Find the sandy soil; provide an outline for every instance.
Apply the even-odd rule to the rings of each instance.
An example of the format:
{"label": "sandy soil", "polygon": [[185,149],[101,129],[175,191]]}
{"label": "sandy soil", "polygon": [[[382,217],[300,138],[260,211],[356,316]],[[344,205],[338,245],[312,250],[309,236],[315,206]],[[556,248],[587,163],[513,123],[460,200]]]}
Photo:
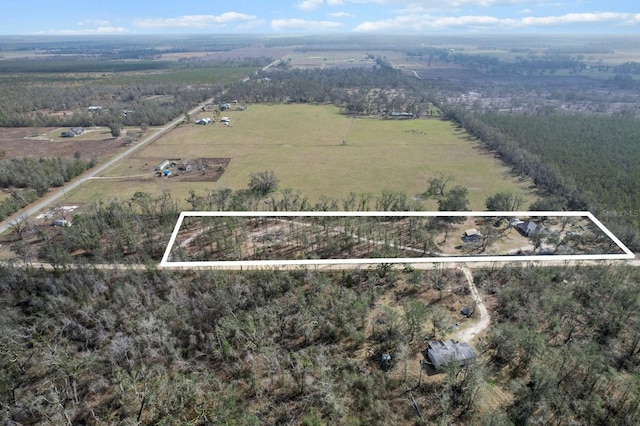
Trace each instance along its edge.
{"label": "sandy soil", "polygon": [[469,269],[464,266],[461,270],[467,279],[472,298],[476,303],[475,310],[479,312],[480,318],[477,322],[470,327],[460,331],[457,336],[457,340],[463,342],[468,342],[488,328],[490,324],[490,316],[487,308],[474,283],[473,277]]}

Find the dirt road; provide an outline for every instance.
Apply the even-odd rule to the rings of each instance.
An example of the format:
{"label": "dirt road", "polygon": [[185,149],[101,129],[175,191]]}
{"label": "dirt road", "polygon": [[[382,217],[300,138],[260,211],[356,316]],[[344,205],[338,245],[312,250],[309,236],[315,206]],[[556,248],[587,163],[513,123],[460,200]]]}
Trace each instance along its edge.
{"label": "dirt road", "polygon": [[464,274],[467,279],[470,291],[475,303],[475,311],[478,312],[480,317],[478,321],[470,327],[459,332],[457,338],[460,341],[467,342],[489,327],[490,323],[490,316],[483,299],[480,296],[477,288],[474,283],[473,277],[470,270],[466,267],[459,268]]}

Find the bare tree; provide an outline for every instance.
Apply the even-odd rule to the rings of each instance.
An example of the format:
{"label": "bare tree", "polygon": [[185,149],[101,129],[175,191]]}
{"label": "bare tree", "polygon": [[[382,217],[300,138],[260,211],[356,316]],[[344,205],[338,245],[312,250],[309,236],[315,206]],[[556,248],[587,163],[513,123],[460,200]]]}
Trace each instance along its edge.
{"label": "bare tree", "polygon": [[438,172],[431,176],[427,181],[429,186],[427,190],[423,195],[430,197],[445,197],[445,190],[447,185],[454,180],[454,176],[450,174],[446,176],[441,172]]}
{"label": "bare tree", "polygon": [[270,171],[265,171],[251,174],[248,186],[251,192],[262,196],[266,195],[271,192],[275,191],[278,187],[279,181],[275,174],[273,170],[268,170]]}
{"label": "bare tree", "polygon": [[11,232],[16,234],[18,240],[23,240],[25,233],[31,228],[29,219],[27,215],[22,215],[17,218],[11,222],[9,228]]}

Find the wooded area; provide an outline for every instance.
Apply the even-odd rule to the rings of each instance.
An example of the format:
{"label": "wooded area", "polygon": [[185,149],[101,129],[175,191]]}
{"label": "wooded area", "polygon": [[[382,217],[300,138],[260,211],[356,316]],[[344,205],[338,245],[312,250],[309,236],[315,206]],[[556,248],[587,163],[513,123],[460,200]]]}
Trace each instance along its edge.
{"label": "wooded area", "polygon": [[63,186],[65,182],[69,181],[95,165],[95,158],[88,161],[83,161],[77,153],[73,159],[54,158],[56,159],[42,158],[38,159],[28,158],[0,159],[0,187],[5,188],[10,191],[11,197],[0,201],[0,220],[5,219],[22,208],[46,194],[50,188]]}
{"label": "wooded area", "polygon": [[[457,274],[447,270],[428,272],[382,268],[347,271],[333,274],[310,271],[200,272],[176,273],[151,269],[144,271],[112,271],[81,267],[53,273],[4,265],[0,270],[0,304],[4,314],[0,332],[0,419],[29,424],[95,423],[106,422],[256,424],[296,421],[307,424],[411,424],[415,423],[522,424],[543,419],[551,423],[635,424],[640,418],[640,395],[635,377],[640,361],[639,275],[636,270],[603,266],[562,268],[508,267],[475,272],[476,282],[488,300],[495,300],[494,326],[480,345],[480,360],[467,367],[453,367],[439,380],[417,377],[425,337],[444,336],[453,315],[436,301],[431,306],[411,299],[418,292],[434,289],[436,295],[459,290]],[[389,291],[403,300],[404,310],[385,309],[371,329],[373,306]],[[393,354],[393,366],[386,372],[378,360],[382,352]],[[495,403],[495,387],[512,394],[514,398]]]}
{"label": "wooded area", "polygon": [[476,282],[486,293],[495,295],[497,316],[486,341],[485,352],[502,380],[506,380],[514,396],[512,403],[501,414],[516,424],[524,424],[534,421],[555,424],[566,424],[574,421],[592,424],[632,424],[640,421],[640,388],[637,381],[637,373],[640,362],[640,300],[639,271],[632,268],[602,266],[590,268],[540,268],[530,267],[490,270],[475,276]]}
{"label": "wooded area", "polygon": [[640,131],[640,119],[629,117],[612,117],[561,115],[539,116],[495,114],[478,115],[459,109],[446,109],[443,115],[457,122],[468,132],[479,139],[490,150],[495,152],[512,167],[514,173],[526,175],[533,179],[537,187],[547,196],[529,208],[533,210],[589,210],[599,217],[633,250],[640,248],[640,195],[637,184],[640,178],[637,165],[640,160],[640,151],[636,142]]}

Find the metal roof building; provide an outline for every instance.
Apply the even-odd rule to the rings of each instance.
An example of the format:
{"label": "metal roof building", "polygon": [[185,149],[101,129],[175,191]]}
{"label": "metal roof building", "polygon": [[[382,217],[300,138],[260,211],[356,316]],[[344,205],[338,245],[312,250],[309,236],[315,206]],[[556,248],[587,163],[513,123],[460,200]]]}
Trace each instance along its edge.
{"label": "metal roof building", "polygon": [[477,358],[475,353],[468,343],[464,342],[460,343],[453,340],[433,340],[428,342],[428,347],[426,353],[427,362],[432,365],[437,370],[442,370],[449,363],[453,361],[458,361],[461,365],[465,365]]}

